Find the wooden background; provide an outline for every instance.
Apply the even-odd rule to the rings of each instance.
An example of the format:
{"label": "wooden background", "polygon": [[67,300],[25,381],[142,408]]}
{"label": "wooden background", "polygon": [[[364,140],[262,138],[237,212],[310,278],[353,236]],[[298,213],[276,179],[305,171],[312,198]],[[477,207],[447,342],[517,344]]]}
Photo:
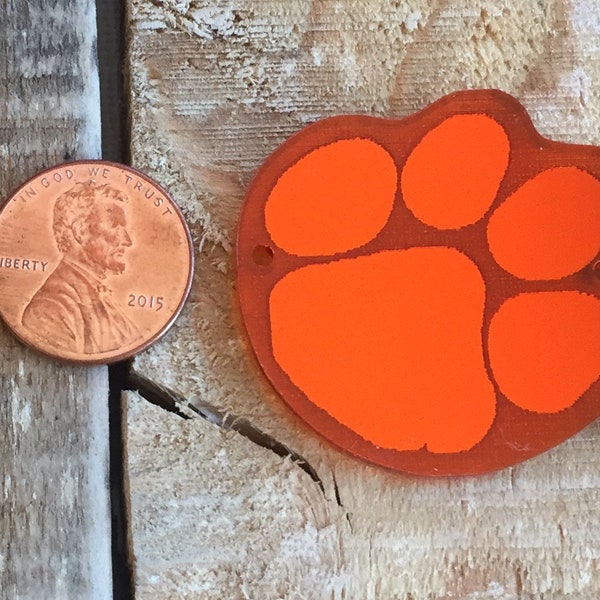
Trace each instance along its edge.
{"label": "wooden background", "polygon": [[[124,392],[131,549],[136,599],[470,600],[593,599],[600,596],[600,426],[597,422],[555,450],[521,465],[477,478],[430,480],[407,477],[358,461],[320,439],[291,413],[267,384],[247,346],[236,302],[233,253],[236,220],[245,190],[256,168],[278,144],[305,124],[331,114],[360,113],[401,118],[454,89],[492,87],[512,93],[527,107],[540,133],[557,140],[600,144],[600,5],[594,0],[446,0],[130,0],[127,9],[127,95],[131,116],[131,162],[171,190],[193,230],[197,264],[191,299],[167,338],[133,361],[130,391]],[[11,598],[105,598],[110,588],[106,471],[106,370],[62,368],[23,350],[3,330],[1,380],[5,401],[0,409],[0,451],[5,469],[1,484],[0,596]],[[65,28],[42,17],[42,1],[36,0],[26,10],[0,6],[0,26],[10,33],[0,56],[0,145],[5,167],[0,174],[3,193],[38,169],[70,157],[93,157],[99,154],[97,94],[94,82],[92,10],[87,0],[78,0]]]}

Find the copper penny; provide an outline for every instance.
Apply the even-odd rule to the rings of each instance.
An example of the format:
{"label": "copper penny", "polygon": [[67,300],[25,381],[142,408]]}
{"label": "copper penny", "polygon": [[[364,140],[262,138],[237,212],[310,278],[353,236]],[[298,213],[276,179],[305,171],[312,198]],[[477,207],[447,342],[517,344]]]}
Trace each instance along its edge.
{"label": "copper penny", "polygon": [[13,193],[0,211],[0,314],[17,337],[27,345],[51,357],[71,363],[88,364],[110,363],[127,358],[146,348],[166,332],[180,311],[190,289],[193,269],[192,239],[181,213],[167,192],[144,174],[123,165],[101,161],[78,161],[61,165],[37,174]]}

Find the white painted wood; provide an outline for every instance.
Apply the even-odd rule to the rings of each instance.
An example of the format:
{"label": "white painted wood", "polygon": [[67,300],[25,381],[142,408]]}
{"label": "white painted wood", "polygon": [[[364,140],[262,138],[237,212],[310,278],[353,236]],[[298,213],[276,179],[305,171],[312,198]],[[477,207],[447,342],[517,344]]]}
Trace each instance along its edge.
{"label": "white painted wood", "polygon": [[[7,600],[23,600],[47,598],[104,600],[112,597],[110,553],[110,520],[108,478],[108,380],[106,367],[80,368],[63,366],[30,352],[14,340],[3,325],[0,331],[0,463],[3,469],[0,478],[0,597]],[[0,192],[3,197],[35,172],[70,158],[99,158],[100,152],[99,88],[95,52],[96,27],[94,2],[87,0],[45,2],[34,0],[27,2],[3,2],[0,6]]]}

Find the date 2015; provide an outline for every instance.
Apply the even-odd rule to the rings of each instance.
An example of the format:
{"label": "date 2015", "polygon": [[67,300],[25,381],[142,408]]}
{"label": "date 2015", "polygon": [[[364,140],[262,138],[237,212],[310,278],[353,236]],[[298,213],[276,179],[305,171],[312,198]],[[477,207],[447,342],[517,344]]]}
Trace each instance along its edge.
{"label": "date 2015", "polygon": [[149,296],[143,295],[129,294],[129,300],[127,305],[131,307],[135,307],[151,309],[158,311],[162,309],[164,305],[164,300],[162,296]]}

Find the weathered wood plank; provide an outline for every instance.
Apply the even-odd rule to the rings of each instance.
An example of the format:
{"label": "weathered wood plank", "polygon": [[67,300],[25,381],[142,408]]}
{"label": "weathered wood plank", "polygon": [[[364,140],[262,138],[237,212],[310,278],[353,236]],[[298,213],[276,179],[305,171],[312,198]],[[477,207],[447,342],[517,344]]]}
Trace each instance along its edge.
{"label": "weathered wood plank", "polygon": [[[0,530],[3,544],[0,548],[0,596],[7,599],[52,598],[106,599],[112,597],[110,554],[110,519],[108,489],[108,380],[106,367],[80,368],[62,366],[37,355],[15,342],[4,326],[0,332],[0,387],[3,395],[0,405],[0,461],[3,469],[0,479]],[[0,4],[0,155],[3,165],[0,174],[0,192],[3,196],[38,170],[72,158],[99,158],[100,150],[99,92],[95,49],[96,31],[94,2],[90,0],[7,2]]]}
{"label": "weathered wood plank", "polygon": [[[201,419],[185,420],[129,394],[128,401],[129,455],[128,459],[136,568],[136,598],[227,599],[264,598],[350,599],[457,598],[481,599],[596,598],[598,542],[598,460],[593,457],[600,432],[597,425],[559,448],[520,467],[480,478],[434,481],[407,478],[361,464],[341,453],[323,451],[314,466],[321,477],[324,490],[299,466],[233,431],[227,431]],[[585,455],[587,463],[577,464]]]}
{"label": "weathered wood plank", "polygon": [[[399,117],[410,113],[447,92],[467,87],[496,87],[512,93],[525,104],[541,133],[562,141],[600,143],[600,6],[587,0],[526,1],[518,6],[493,2],[357,1],[218,1],[203,9],[190,2],[130,0],[130,57],[134,163],[170,188],[186,213],[198,246],[196,278],[189,306],[165,341],[135,361],[135,373],[173,388],[192,401],[207,418],[222,426],[234,420],[248,423],[240,433],[224,433],[198,417],[188,422],[130,397],[128,444],[133,536],[139,598],[448,598],[509,599],[596,598],[599,593],[600,524],[599,427],[597,423],[551,452],[519,466],[479,478],[432,481],[409,478],[361,463],[323,442],[285,407],[265,381],[246,345],[235,298],[232,250],[239,207],[254,170],[281,141],[310,121],[337,113],[363,113]],[[297,464],[264,449],[270,439],[286,446],[312,466],[313,478]],[[264,444],[249,443],[249,429],[255,442],[263,433]]]}

